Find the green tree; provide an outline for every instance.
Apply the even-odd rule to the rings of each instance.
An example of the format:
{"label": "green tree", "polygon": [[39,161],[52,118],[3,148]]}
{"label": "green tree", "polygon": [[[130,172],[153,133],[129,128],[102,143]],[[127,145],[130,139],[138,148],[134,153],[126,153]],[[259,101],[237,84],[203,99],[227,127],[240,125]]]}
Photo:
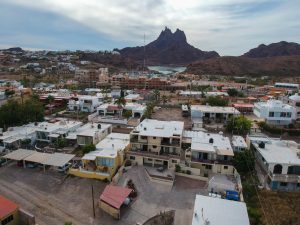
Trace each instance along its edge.
{"label": "green tree", "polygon": [[145,118],[149,118],[147,119],[151,118],[151,116],[154,110],[155,104],[152,102],[148,102],[150,103],[147,103],[145,112],[143,116]]}
{"label": "green tree", "polygon": [[211,106],[220,106],[225,107],[223,106],[228,106],[228,100],[223,98],[219,96],[209,96],[209,97],[205,99],[203,103],[206,104],[210,105]]}
{"label": "green tree", "polygon": [[227,92],[229,96],[234,97],[238,96],[239,92],[237,89],[233,88],[229,89],[228,88]]}
{"label": "green tree", "polygon": [[153,92],[155,99],[156,102],[159,102],[160,100],[160,91],[157,89],[156,88]]}
{"label": "green tree", "polygon": [[251,128],[251,124],[252,124],[251,120],[250,120],[243,116],[238,116],[240,117],[233,117],[229,119],[227,123],[227,127],[226,127],[228,131],[235,133],[241,134],[245,134],[249,133],[249,132]]}
{"label": "green tree", "polygon": [[123,116],[122,115],[122,108],[126,105],[126,101],[125,98],[120,96],[120,97],[116,99],[115,104],[117,104],[119,109],[119,117]]}
{"label": "green tree", "polygon": [[252,151],[246,150],[244,151],[235,153],[233,160],[234,167],[236,168],[238,172],[244,175],[250,173],[254,171],[255,165],[255,161],[254,157],[251,152]]}
{"label": "green tree", "polygon": [[55,143],[54,146],[55,144],[55,148],[64,148],[66,145],[66,139],[64,138],[58,138]]}
{"label": "green tree", "polygon": [[163,105],[165,105],[168,101],[169,100],[167,96],[165,95],[163,95],[162,98]]}
{"label": "green tree", "polygon": [[86,154],[92,151],[95,151],[96,150],[96,146],[93,144],[87,144],[89,145],[85,145],[82,150],[83,153]]}
{"label": "green tree", "polygon": [[14,90],[6,89],[5,92],[5,96],[8,97],[9,97],[15,94],[15,91]]}
{"label": "green tree", "polygon": [[123,114],[123,116],[127,119],[129,119],[132,115],[132,110],[126,110]]}

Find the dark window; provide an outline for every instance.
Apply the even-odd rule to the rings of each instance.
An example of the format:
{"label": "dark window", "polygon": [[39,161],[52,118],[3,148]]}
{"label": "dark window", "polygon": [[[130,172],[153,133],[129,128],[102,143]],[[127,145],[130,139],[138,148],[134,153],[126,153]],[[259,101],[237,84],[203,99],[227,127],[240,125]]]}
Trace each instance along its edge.
{"label": "dark window", "polygon": [[286,187],[288,183],[286,182],[280,182],[280,186],[285,187]]}
{"label": "dark window", "polygon": [[269,117],[274,117],[274,112],[269,112]]}
{"label": "dark window", "polygon": [[157,146],[155,145],[153,145],[153,148],[157,148]]}
{"label": "dark window", "polygon": [[153,137],[153,139],[156,139],[156,137]]}
{"label": "dark window", "polygon": [[210,170],[211,168],[212,170],[212,165],[206,165],[205,168]]}
{"label": "dark window", "polygon": [[150,158],[148,158],[148,161],[154,161]]}
{"label": "dark window", "polygon": [[172,160],[172,163],[177,163],[177,160]]}
{"label": "dark window", "polygon": [[282,166],[280,164],[276,164],[274,167],[273,172],[275,174],[281,174],[282,172]]}
{"label": "dark window", "polygon": [[135,160],[135,156],[130,156],[131,161],[132,160]]}
{"label": "dark window", "polygon": [[13,215],[10,215],[10,216],[6,218],[4,220],[3,219],[1,224],[4,225],[9,224],[12,220],[13,222]]}
{"label": "dark window", "polygon": [[224,166],[224,169],[227,170],[228,168],[228,166]]}

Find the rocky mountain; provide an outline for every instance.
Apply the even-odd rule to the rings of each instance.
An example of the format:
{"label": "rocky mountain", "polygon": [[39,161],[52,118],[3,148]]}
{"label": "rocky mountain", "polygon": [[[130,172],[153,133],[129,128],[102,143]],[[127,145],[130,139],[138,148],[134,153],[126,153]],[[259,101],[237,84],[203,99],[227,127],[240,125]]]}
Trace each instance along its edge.
{"label": "rocky mountain", "polygon": [[243,55],[242,54],[243,57],[256,58],[260,58],[278,56],[283,56],[300,55],[300,44],[291,42],[281,41],[282,42],[274,43],[267,45],[261,44],[256,48],[252,49]]}
{"label": "rocky mountain", "polygon": [[194,61],[198,60],[202,60],[206,59],[219,57],[219,54],[217,52],[213,51],[206,52],[198,49],[189,44],[188,44],[185,33],[178,29],[173,33],[170,29],[166,27],[160,34],[158,38],[154,41],[150,43],[145,46],[133,47],[128,47],[117,51],[123,56],[130,58],[140,63],[143,63],[145,57],[147,65],[186,65]]}
{"label": "rocky mountain", "polygon": [[193,63],[187,66],[186,72],[202,75],[202,74],[219,75],[231,75],[235,76],[240,75],[246,75],[259,76],[263,75],[278,76],[300,76],[300,55],[298,56],[279,56],[260,58],[234,57],[226,56],[228,57],[221,57],[214,59],[210,59]]}

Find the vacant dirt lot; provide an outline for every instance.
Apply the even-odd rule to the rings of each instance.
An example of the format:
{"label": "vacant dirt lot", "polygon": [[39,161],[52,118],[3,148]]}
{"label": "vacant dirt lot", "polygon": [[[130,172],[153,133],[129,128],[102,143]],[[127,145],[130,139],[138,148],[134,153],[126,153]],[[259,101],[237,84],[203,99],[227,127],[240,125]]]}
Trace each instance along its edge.
{"label": "vacant dirt lot", "polygon": [[165,121],[183,121],[185,124],[185,129],[191,129],[192,125],[192,123],[190,117],[182,117],[182,113],[180,108],[162,108],[153,113],[152,118],[155,119]]}
{"label": "vacant dirt lot", "polygon": [[36,216],[36,220],[39,225],[63,225],[66,221],[70,221],[75,225],[88,225],[92,224],[103,225],[133,225],[137,222],[142,222],[163,210],[172,209],[176,209],[176,225],[186,225],[191,224],[195,195],[203,190],[205,183],[199,181],[195,181],[180,177],[176,178],[175,185],[171,188],[166,185],[153,183],[148,180],[143,167],[135,167],[127,172],[122,178],[120,182],[125,183],[126,179],[132,179],[137,187],[139,195],[134,203],[123,212],[122,219],[119,221],[113,219],[96,206],[96,218],[93,219],[91,185],[93,184],[95,194],[94,199],[96,203],[106,184],[100,181],[66,176],[57,172],[48,170],[44,173],[41,169],[25,169],[18,167],[14,164],[11,164],[0,168],[0,194],[9,198],[17,203],[26,210]]}

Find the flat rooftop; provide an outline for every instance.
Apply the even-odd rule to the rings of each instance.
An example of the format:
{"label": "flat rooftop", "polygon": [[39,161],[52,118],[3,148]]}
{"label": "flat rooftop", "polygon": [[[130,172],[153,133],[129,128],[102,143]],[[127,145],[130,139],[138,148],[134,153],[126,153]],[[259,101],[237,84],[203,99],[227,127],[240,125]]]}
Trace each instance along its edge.
{"label": "flat rooftop", "polygon": [[[292,141],[283,140],[266,138],[267,137],[258,138],[260,137],[255,137],[254,139],[250,136],[250,140],[255,147],[260,153],[263,156],[267,163],[271,163],[286,164],[290,165],[291,164],[300,166],[300,157],[296,154],[300,154],[300,149],[297,147],[299,146],[296,142]],[[265,143],[265,147],[263,148],[259,147],[259,142],[263,142]]]}
{"label": "flat rooftop", "polygon": [[192,222],[192,225],[246,225],[250,225],[247,210],[246,204],[244,202],[240,202],[223,199],[216,198],[199,195],[196,195],[196,197]]}
{"label": "flat rooftop", "polygon": [[232,144],[234,147],[238,147],[247,148],[247,145],[244,138],[241,136],[234,136],[236,135],[232,136]]}
{"label": "flat rooftop", "polygon": [[144,119],[132,132],[132,134],[136,134],[145,136],[160,137],[164,137],[169,138],[175,136],[173,135],[181,137],[183,133],[184,126],[184,122],[178,121],[164,121],[149,119]]}
{"label": "flat rooftop", "polygon": [[[88,123],[84,125],[83,126],[78,128],[74,133],[77,135],[84,136],[94,136],[95,132],[103,132],[108,129],[112,126],[111,124],[101,123]],[[72,133],[68,136],[72,136],[73,135]]]}
{"label": "flat rooftop", "polygon": [[233,107],[220,107],[216,106],[202,105],[191,105],[191,110],[194,111],[200,111],[204,113],[219,113],[236,114],[240,114],[240,112],[236,109]]}
{"label": "flat rooftop", "polygon": [[[220,155],[227,155],[232,156],[234,155],[232,147],[229,138],[222,135],[223,134],[208,133],[201,131],[184,131],[184,133],[183,137],[186,139],[191,139],[191,150],[194,151],[216,153]],[[210,143],[211,138],[213,141],[213,143]]]}

